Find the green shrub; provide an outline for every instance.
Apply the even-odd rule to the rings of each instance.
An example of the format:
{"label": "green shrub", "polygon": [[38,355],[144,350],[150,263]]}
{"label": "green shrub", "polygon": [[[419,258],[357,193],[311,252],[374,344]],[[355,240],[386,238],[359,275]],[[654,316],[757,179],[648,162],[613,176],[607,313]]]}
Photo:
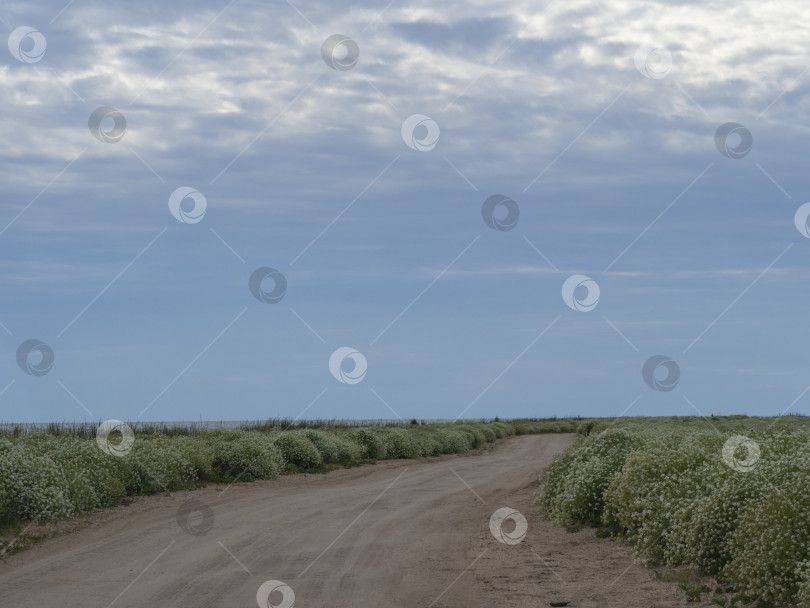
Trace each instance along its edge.
{"label": "green shrub", "polygon": [[596,421],[592,420],[587,420],[589,421],[584,421],[577,426],[576,430],[576,434],[586,436],[590,434],[596,425]]}
{"label": "green shrub", "polygon": [[374,460],[386,458],[386,448],[382,439],[373,428],[358,428],[350,430],[349,434],[357,443],[363,447],[363,458]]}
{"label": "green shrub", "polygon": [[603,495],[613,475],[622,468],[635,441],[634,437],[625,430],[613,429],[593,438],[589,437],[581,440],[576,445],[576,449],[567,451],[551,463],[547,470],[548,481],[544,497],[544,506],[551,519],[561,525],[572,526],[579,524],[600,525],[605,502]]}
{"label": "green shrub", "polygon": [[246,433],[232,433],[219,436],[211,445],[211,469],[217,480],[233,480],[248,481],[256,479],[275,479],[283,469],[285,464],[281,451],[269,436],[260,433],[248,432]]}
{"label": "green shrub", "polygon": [[436,456],[442,454],[442,444],[439,437],[439,431],[428,429],[410,433],[412,437],[419,447],[419,452],[421,456]]}
{"label": "green shrub", "polygon": [[194,478],[200,481],[207,481],[213,479],[214,474],[213,463],[213,454],[209,443],[199,437],[185,436],[180,436],[172,439],[178,450],[182,453],[184,460],[190,464],[194,471]]}
{"label": "green shrub", "polygon": [[493,427],[489,425],[481,425],[479,428],[484,437],[485,442],[490,443],[496,441],[498,437]]}
{"label": "green shrub", "polygon": [[334,440],[324,432],[317,430],[309,429],[302,432],[311,442],[316,448],[319,453],[323,463],[332,463],[340,461],[340,449]]}
{"label": "green shrub", "polygon": [[454,430],[459,430],[467,434],[470,438],[470,444],[473,449],[476,449],[486,442],[486,437],[481,429],[473,425],[456,423],[453,427]]}
{"label": "green shrub", "polygon": [[[193,462],[187,458],[171,438],[159,435],[145,439],[136,439],[130,452],[122,458],[130,465],[137,475],[137,493],[147,494],[161,492],[168,492],[186,487],[192,482],[197,480],[195,467]],[[115,455],[108,458],[117,458]]]}
{"label": "green shrub", "polygon": [[24,445],[19,445],[0,453],[0,512],[6,522],[22,520],[50,521],[68,517],[76,511],[70,501],[70,485],[56,464],[49,457],[37,455]]}
{"label": "green shrub", "polygon": [[516,431],[514,426],[508,423],[504,422],[492,422],[492,427],[496,434],[496,438],[500,438],[512,435],[514,435]]}
{"label": "green shrub", "polygon": [[[56,440],[42,445],[47,448],[47,455],[63,470],[71,486],[71,501],[76,512],[88,511],[96,508],[117,505],[127,494],[128,488],[134,488],[137,484],[136,476],[129,466],[119,458],[112,457],[100,450],[96,443],[71,437],[60,437]],[[90,484],[90,490],[82,487],[86,484]]]}
{"label": "green shrub", "polygon": [[441,442],[442,453],[446,454],[466,452],[472,448],[470,435],[462,431],[450,428],[444,428],[439,431],[439,439]]}
{"label": "green shrub", "polygon": [[[597,525],[627,540],[645,561],[688,566],[714,577],[744,601],[768,606],[794,602],[810,608],[810,429],[804,422],[731,418],[710,421],[693,417],[643,424],[631,422],[602,427],[596,423],[587,436],[581,433],[577,441],[548,468],[543,508],[554,521],[567,526]],[[739,463],[752,456],[744,447],[741,452],[723,452],[728,439],[738,434],[757,443],[759,456],[745,466]]]}
{"label": "green shrub", "polygon": [[309,469],[319,467],[323,462],[321,455],[316,447],[303,431],[284,431],[275,437],[274,441],[280,450],[283,457],[286,462],[302,469]]}
{"label": "green shrub", "polygon": [[338,461],[343,463],[352,464],[357,462],[365,458],[366,447],[350,436],[340,431],[327,429],[322,432],[327,434],[338,449]]}
{"label": "green shrub", "polygon": [[401,458],[414,458],[422,455],[419,449],[419,445],[412,439],[413,433],[401,428],[387,427],[382,427],[376,430],[377,434],[382,441],[385,449],[386,458],[392,459]]}
{"label": "green shrub", "polygon": [[775,492],[763,494],[761,501],[752,504],[743,514],[731,540],[731,553],[734,559],[725,566],[722,574],[730,580],[743,581],[766,603],[787,603],[798,593],[801,582],[796,571],[799,564],[809,559],[808,544],[810,540],[810,489],[810,474],[805,472],[796,478],[792,488],[802,488],[802,494],[788,497]]}

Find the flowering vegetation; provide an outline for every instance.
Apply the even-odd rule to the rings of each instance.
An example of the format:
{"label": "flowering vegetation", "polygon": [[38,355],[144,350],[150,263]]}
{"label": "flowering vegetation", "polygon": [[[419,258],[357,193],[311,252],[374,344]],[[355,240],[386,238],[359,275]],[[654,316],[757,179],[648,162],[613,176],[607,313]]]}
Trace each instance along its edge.
{"label": "flowering vegetation", "polygon": [[590,422],[581,425],[579,440],[548,467],[543,505],[546,513],[556,523],[572,528],[588,525],[598,527],[598,533],[626,539],[647,563],[690,567],[696,575],[714,578],[717,584],[713,600],[719,605],[735,606],[738,602],[768,605],[797,602],[799,606],[810,607],[810,423],[799,417],[770,418],[714,417]]}
{"label": "flowering vegetation", "polygon": [[[273,424],[230,430],[208,430],[192,428],[135,427],[135,441],[126,449],[102,450],[96,442],[95,427],[53,427],[42,432],[22,432],[18,427],[0,436],[0,528],[26,521],[51,521],[120,503],[124,497],[197,487],[206,483],[272,479],[285,472],[320,471],[339,465],[347,466],[389,458],[412,458],[464,452],[508,435],[549,432],[575,432],[580,421],[571,420],[551,421],[522,420],[506,422],[435,424],[420,424],[358,427],[334,424],[306,425]],[[117,438],[110,434],[109,441],[114,443]],[[118,433],[119,446],[123,437]]]}

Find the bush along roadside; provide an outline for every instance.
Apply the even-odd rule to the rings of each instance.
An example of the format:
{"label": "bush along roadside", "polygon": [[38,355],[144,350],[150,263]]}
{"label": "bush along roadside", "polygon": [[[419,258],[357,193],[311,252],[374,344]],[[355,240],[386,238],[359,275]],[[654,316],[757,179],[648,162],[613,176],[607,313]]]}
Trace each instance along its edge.
{"label": "bush along roadside", "polygon": [[682,586],[693,600],[710,591],[712,601],[721,606],[748,604],[767,606],[794,602],[802,608],[810,608],[810,424],[804,419],[726,419],[719,417],[696,422],[650,420],[610,425],[598,423],[547,468],[543,507],[547,516],[560,525],[572,528],[595,526],[599,535],[618,537],[630,543],[648,565],[685,566],[694,576],[694,584]]}
{"label": "bush along roadside", "polygon": [[28,521],[47,522],[118,504],[126,497],[198,487],[210,482],[225,483],[275,478],[284,473],[325,471],[331,468],[395,458],[415,458],[465,452],[509,435],[551,432],[576,432],[579,420],[523,420],[506,422],[434,424],[358,427],[329,424],[311,428],[303,426],[282,430],[278,427],[204,431],[199,429],[135,432],[125,423],[114,421],[102,422],[94,436],[55,427],[53,432],[22,433],[16,432],[0,436],[0,529],[8,529]]}

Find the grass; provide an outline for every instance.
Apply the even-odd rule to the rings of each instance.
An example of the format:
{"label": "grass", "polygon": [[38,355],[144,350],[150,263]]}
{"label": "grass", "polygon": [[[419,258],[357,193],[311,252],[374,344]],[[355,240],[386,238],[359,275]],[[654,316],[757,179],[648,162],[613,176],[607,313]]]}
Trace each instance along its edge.
{"label": "grass", "polygon": [[[369,420],[324,419],[304,420],[292,420],[284,418],[271,418],[262,420],[240,422],[235,428],[232,423],[224,422],[136,422],[127,424],[140,436],[156,435],[175,436],[203,434],[216,430],[250,430],[264,432],[283,430],[337,428],[438,426],[447,423],[414,419],[404,420],[373,419]],[[86,422],[80,423],[59,422],[39,423],[0,423],[0,437],[17,437],[22,435],[43,434],[54,436],[68,435],[89,439],[96,438],[98,424]],[[512,421],[523,424],[537,422],[546,424],[545,428],[550,428],[557,424],[561,424],[566,428],[573,428],[570,423],[578,423],[587,419],[578,416],[559,418],[555,416],[547,418],[538,418],[516,419]],[[482,423],[499,422],[499,417],[465,421],[473,424]]]}

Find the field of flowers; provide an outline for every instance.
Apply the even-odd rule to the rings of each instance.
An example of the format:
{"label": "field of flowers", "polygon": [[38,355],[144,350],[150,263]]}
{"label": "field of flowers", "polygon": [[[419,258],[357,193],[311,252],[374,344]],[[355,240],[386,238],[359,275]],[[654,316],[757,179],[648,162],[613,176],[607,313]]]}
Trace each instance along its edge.
{"label": "field of flowers", "polygon": [[579,422],[572,420],[548,421],[523,420],[507,422],[434,424],[420,424],[359,427],[334,424],[261,425],[233,430],[208,430],[196,428],[135,427],[133,432],[128,425],[106,425],[67,428],[55,426],[40,432],[22,432],[19,427],[0,434],[0,529],[15,527],[26,521],[52,521],[120,503],[126,496],[148,494],[197,487],[207,483],[273,479],[285,472],[320,471],[339,465],[346,466],[383,459],[420,457],[464,452],[508,435],[549,432],[575,432]]}
{"label": "field of flowers", "polygon": [[647,563],[686,567],[692,572],[715,582],[696,590],[711,593],[717,605],[734,606],[739,602],[766,606],[794,602],[810,608],[810,420],[793,416],[780,418],[746,418],[742,417],[661,419],[591,422],[581,424],[578,441],[554,461],[547,471],[543,508],[552,521],[570,528],[595,526],[600,534],[625,539]]}

